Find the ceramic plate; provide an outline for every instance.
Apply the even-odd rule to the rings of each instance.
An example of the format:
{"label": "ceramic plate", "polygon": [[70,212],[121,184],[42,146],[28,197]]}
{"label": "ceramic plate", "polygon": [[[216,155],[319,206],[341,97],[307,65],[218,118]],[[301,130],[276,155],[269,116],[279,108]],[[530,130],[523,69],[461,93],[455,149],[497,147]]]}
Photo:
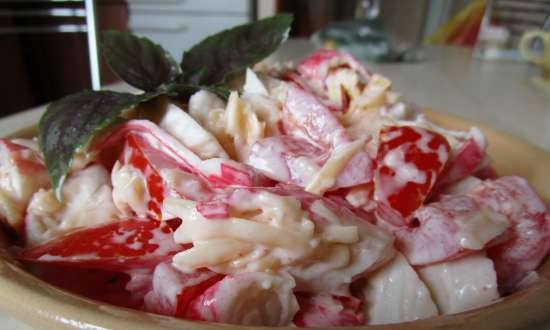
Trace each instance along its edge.
{"label": "ceramic plate", "polygon": [[[22,270],[9,254],[4,240],[0,237],[0,309],[40,329],[92,329],[96,330],[115,329],[149,330],[174,329],[239,329],[243,327],[191,322],[112,306],[100,303],[68,293],[47,284]],[[517,292],[488,307],[463,313],[396,325],[365,327],[369,329],[428,329],[509,330],[546,329],[550,328],[550,263],[548,260],[539,268],[540,280],[528,288]],[[526,178],[548,204],[550,200],[550,154],[541,149],[483,125],[476,125],[484,131],[489,141],[489,152],[499,175],[518,175]],[[428,117],[446,127],[464,129],[471,127],[473,123],[454,117],[438,113],[429,112]]]}

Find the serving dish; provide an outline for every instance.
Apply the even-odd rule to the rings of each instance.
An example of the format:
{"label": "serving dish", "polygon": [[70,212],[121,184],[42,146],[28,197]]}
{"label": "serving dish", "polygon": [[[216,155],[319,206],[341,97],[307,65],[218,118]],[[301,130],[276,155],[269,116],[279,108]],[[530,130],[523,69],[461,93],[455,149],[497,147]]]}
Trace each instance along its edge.
{"label": "serving dish", "polygon": [[[243,327],[208,323],[198,323],[145,313],[97,302],[63,291],[48,284],[26,272],[10,255],[5,237],[0,237],[0,309],[31,325],[41,329],[208,329],[238,329]],[[546,308],[550,303],[550,263],[547,259],[539,269],[539,280],[527,288],[520,290],[496,303],[487,307],[462,313],[395,325],[376,326],[366,327],[370,329],[545,329],[550,328],[550,314]],[[499,175],[518,175],[526,178],[545,201],[550,206],[550,154],[539,148],[486,126],[476,124],[486,135],[489,141],[489,154]],[[427,111],[428,118],[441,125],[450,128],[465,129],[472,126],[472,122],[445,114]],[[35,130],[32,125],[11,136],[13,137],[29,137]],[[250,329],[258,329],[261,327],[250,327]]]}

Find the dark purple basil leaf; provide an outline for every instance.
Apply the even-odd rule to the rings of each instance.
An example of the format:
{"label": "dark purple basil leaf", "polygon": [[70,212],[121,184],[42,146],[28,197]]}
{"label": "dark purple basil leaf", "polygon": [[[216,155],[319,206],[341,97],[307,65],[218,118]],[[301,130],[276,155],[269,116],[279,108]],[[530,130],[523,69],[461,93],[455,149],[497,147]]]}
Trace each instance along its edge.
{"label": "dark purple basil leaf", "polygon": [[153,91],[162,85],[174,81],[178,76],[180,72],[179,66],[169,53],[160,46],[148,39],[143,37],[139,37],[128,32],[108,31],[103,34],[102,49],[104,58],[111,69],[123,80],[135,87],[145,91]]}
{"label": "dark purple basil leaf", "polygon": [[62,198],[61,190],[63,183],[70,168],[74,154],[79,148],[86,147],[94,136],[122,118],[123,114],[137,105],[152,99],[158,95],[157,93],[149,93],[137,95],[126,93],[120,93],[108,91],[86,91],[67,96],[50,104],[39,121],[39,127],[38,140],[40,148],[44,155],[53,189],[58,199]]}
{"label": "dark purple basil leaf", "polygon": [[231,78],[257,63],[275,51],[287,38],[293,18],[286,13],[229,29],[208,37],[184,53],[181,62],[182,75],[180,81],[186,83],[199,86],[211,86],[227,83]]}

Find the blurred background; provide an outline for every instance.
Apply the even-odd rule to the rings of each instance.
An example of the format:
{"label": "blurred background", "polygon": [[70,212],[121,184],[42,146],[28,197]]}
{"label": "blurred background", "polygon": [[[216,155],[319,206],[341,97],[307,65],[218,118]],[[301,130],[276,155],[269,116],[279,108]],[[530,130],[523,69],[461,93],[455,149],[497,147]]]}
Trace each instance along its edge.
{"label": "blurred background", "polygon": [[[296,14],[291,38],[312,38],[318,47],[351,47],[352,51],[368,51],[357,55],[367,60],[382,61],[419,61],[430,60],[423,53],[423,45],[451,45],[472,49],[476,58],[518,60],[517,47],[518,40],[525,31],[536,28],[542,29],[550,14],[550,1],[534,0],[505,0],[487,1],[465,0],[389,0],[373,1],[331,0],[67,0],[0,0],[0,89],[4,97],[0,111],[1,117],[48,102],[69,93],[92,87],[93,82],[98,83],[99,76],[103,85],[115,82],[116,78],[101,61],[97,64],[98,52],[94,44],[95,34],[108,29],[127,30],[149,37],[164,46],[178,60],[183,51],[206,36],[226,28],[280,12],[290,12]],[[368,52],[374,49],[379,49],[375,55]]]}

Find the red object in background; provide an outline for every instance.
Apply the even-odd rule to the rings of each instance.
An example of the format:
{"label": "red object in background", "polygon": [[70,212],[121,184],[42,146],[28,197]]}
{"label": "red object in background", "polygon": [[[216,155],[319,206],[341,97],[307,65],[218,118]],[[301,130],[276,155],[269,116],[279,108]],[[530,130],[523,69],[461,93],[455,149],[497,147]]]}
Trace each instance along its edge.
{"label": "red object in background", "polygon": [[456,30],[448,41],[448,43],[468,47],[475,47],[478,39],[482,21],[484,13],[483,11],[475,11],[462,27],[457,28]]}

